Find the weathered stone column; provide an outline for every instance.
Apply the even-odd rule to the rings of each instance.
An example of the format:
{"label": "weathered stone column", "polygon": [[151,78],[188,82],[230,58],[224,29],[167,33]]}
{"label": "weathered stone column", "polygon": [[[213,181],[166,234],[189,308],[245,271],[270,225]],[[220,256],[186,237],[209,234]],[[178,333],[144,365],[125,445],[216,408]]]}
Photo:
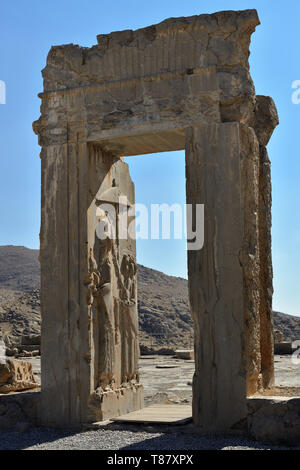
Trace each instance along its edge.
{"label": "weathered stone column", "polygon": [[86,135],[81,123],[67,125],[66,131],[60,138],[67,141],[44,146],[42,153],[42,213],[40,258],[41,264],[42,348],[42,384],[41,423],[45,425],[66,426],[105,419],[138,409],[143,406],[143,388],[139,383],[137,363],[139,354],[138,341],[135,240],[130,238],[100,241],[96,236],[97,210],[103,202],[119,210],[119,195],[127,196],[130,207],[134,202],[134,186],[130,178],[127,164],[119,157],[103,152],[99,146],[86,143]]}
{"label": "weathered stone column", "polygon": [[271,216],[272,196],[271,173],[271,165],[266,147],[275,128],[279,123],[279,119],[274,101],[270,97],[258,95],[256,99],[253,127],[260,145],[259,148],[259,208],[258,212],[259,228],[260,298],[260,337],[261,359],[262,387],[266,388],[274,386],[274,349],[273,326],[273,315],[272,306],[273,284],[272,254],[271,249],[271,227],[272,223]]}
{"label": "weathered stone column", "polygon": [[257,392],[261,386],[261,361],[260,338],[260,292],[259,245],[259,223],[258,219],[259,205],[259,145],[254,130],[246,125],[240,125],[240,158],[241,180],[241,199],[243,219],[243,245],[240,254],[240,260],[243,270],[243,289],[245,324],[245,342],[247,373],[247,395],[250,396]]}
{"label": "weathered stone column", "polygon": [[69,138],[67,143],[47,146],[42,153],[42,215],[40,239],[42,331],[42,361],[41,365],[42,375],[42,393],[41,420],[43,424],[59,426],[78,423],[86,420],[86,408],[91,386],[90,361],[89,321],[84,282],[87,269],[87,204],[88,200],[87,145],[76,132],[74,136],[69,128],[68,134]]}
{"label": "weathered stone column", "polygon": [[203,125],[187,129],[186,144],[186,182],[187,204],[205,204],[205,233],[204,246],[201,251],[188,251],[188,266],[190,305],[195,327],[195,371],[193,383],[193,417],[195,424],[207,431],[218,432],[227,431],[246,416],[246,372],[243,283],[243,269],[239,258],[243,245],[243,219],[241,193],[240,140],[239,123],[222,123],[221,124]]}
{"label": "weathered stone column", "polygon": [[260,285],[261,289],[260,302],[260,337],[261,355],[262,377],[262,384],[264,388],[272,387],[275,381],[274,374],[274,345],[273,322],[272,297],[273,293],[273,277],[271,239],[271,206],[272,202],[270,161],[265,147],[260,146],[260,161],[259,184],[260,191],[259,194],[259,238],[260,260]]}

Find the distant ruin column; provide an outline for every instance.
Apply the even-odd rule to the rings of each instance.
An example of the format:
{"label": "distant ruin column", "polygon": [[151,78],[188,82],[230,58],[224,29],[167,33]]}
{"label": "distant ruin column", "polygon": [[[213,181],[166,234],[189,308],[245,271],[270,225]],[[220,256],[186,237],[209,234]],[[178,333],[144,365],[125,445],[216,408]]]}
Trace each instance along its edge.
{"label": "distant ruin column", "polygon": [[188,251],[188,266],[190,305],[195,327],[195,372],[193,382],[193,417],[195,424],[208,431],[218,431],[227,430],[246,416],[246,368],[243,281],[243,269],[239,258],[243,245],[243,210],[241,197],[240,132],[238,123],[221,123],[188,128],[186,140],[186,182],[187,204],[205,204],[205,233],[204,246],[201,251]]}
{"label": "distant ruin column", "polygon": [[261,364],[262,384],[263,388],[273,387],[274,383],[274,348],[272,303],[273,287],[272,253],[271,240],[271,230],[272,220],[271,216],[272,196],[271,173],[271,165],[266,147],[275,128],[279,124],[279,120],[275,104],[271,97],[257,95],[256,98],[253,127],[259,142],[259,208],[258,212],[259,226],[260,286],[260,332]]}
{"label": "distant ruin column", "polygon": [[239,127],[240,141],[240,161],[241,183],[241,203],[242,213],[243,243],[241,248],[239,257],[241,265],[243,269],[243,282],[245,346],[247,375],[247,395],[250,396],[256,393],[261,387],[261,361],[260,338],[260,288],[259,243],[259,221],[258,217],[259,207],[259,146],[257,138],[253,129],[245,125],[241,124]]}
{"label": "distant ruin column", "polygon": [[260,160],[259,183],[260,192],[259,193],[259,237],[260,259],[260,285],[261,289],[260,302],[260,334],[262,378],[262,384],[265,389],[274,385],[274,345],[273,322],[272,297],[273,293],[273,275],[272,262],[271,239],[271,206],[272,202],[270,162],[267,151],[265,147],[260,146]]}

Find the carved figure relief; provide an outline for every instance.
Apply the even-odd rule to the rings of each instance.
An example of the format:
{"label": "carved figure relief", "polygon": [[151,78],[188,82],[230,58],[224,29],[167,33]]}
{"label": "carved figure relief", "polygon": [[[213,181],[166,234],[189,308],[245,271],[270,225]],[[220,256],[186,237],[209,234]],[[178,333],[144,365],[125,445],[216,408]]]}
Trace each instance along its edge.
{"label": "carved figure relief", "polygon": [[139,355],[136,280],[137,267],[133,254],[125,252],[120,256],[118,249],[118,242],[113,235],[115,228],[107,212],[97,207],[98,232],[103,235],[99,238],[95,230],[94,246],[89,250],[89,270],[86,283],[87,287],[87,302],[92,313],[95,350],[95,382],[98,392],[109,390],[121,385],[125,386],[134,381],[138,381],[138,359]]}

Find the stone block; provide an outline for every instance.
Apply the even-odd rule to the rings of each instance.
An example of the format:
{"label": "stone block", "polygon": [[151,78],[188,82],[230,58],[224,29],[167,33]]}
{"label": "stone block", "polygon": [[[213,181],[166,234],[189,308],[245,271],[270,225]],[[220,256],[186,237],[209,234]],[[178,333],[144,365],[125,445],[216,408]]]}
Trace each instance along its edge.
{"label": "stone block", "polygon": [[32,369],[32,364],[28,362],[16,360],[8,359],[4,362],[0,363],[0,393],[6,394],[7,393],[14,392],[36,388],[40,387],[39,386],[34,377]]}
{"label": "stone block", "polygon": [[121,387],[116,390],[111,390],[100,392],[94,392],[91,396],[89,402],[89,421],[104,421],[111,418],[129,413],[140,409],[144,407],[144,394],[142,384],[137,384],[125,387]]}
{"label": "stone block", "polygon": [[300,439],[300,397],[294,398],[278,397],[248,398],[248,431],[251,436],[260,441],[273,442],[280,444],[292,444],[299,445]]}
{"label": "stone block", "polygon": [[176,357],[183,359],[187,359],[190,360],[194,358],[194,350],[176,350],[175,353]]}

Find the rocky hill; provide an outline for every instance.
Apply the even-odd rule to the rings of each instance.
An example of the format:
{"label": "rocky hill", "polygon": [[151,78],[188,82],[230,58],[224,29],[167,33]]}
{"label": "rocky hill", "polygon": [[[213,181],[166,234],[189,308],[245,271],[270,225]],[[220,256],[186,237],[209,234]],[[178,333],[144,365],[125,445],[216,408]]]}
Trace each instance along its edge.
{"label": "rocky hill", "polygon": [[275,328],[282,333],[284,340],[289,341],[300,340],[300,317],[286,314],[279,312],[273,311],[274,319],[274,324]]}
{"label": "rocky hill", "polygon": [[145,344],[177,347],[182,346],[187,347],[191,347],[193,343],[193,324],[189,309],[187,280],[182,278],[170,276],[158,271],[138,265],[138,307],[141,338]]}
{"label": "rocky hill", "polygon": [[38,258],[39,254],[39,250],[33,250],[20,246],[14,246],[11,245],[7,246],[0,246],[0,288],[5,289],[26,292],[39,288],[40,282],[40,270]]}
{"label": "rocky hill", "polygon": [[[179,347],[192,347],[193,329],[192,321],[189,310],[187,282],[184,278],[173,277],[152,269],[138,265],[138,305],[141,343],[148,346]],[[40,333],[39,275],[38,250],[31,250],[25,247],[7,246],[0,246],[0,330],[5,333],[18,338],[21,334]],[[275,328],[282,332],[285,339],[300,339],[300,318],[274,311]]]}

